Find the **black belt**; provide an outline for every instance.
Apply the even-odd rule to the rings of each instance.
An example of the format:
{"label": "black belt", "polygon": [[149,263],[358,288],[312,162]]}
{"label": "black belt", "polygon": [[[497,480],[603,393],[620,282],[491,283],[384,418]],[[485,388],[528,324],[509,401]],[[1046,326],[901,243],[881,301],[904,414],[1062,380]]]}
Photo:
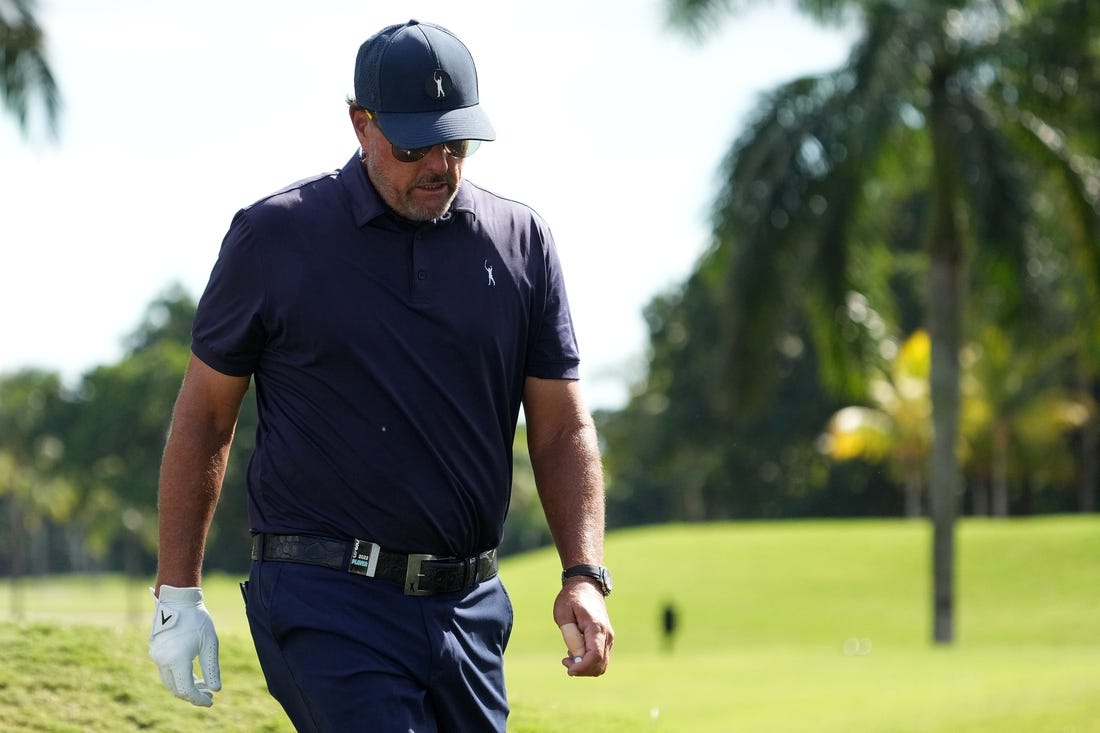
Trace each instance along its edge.
{"label": "black belt", "polygon": [[427,554],[415,554],[405,555],[383,551],[376,543],[360,540],[346,541],[321,537],[300,535],[255,534],[253,538],[251,556],[253,560],[292,562],[318,565],[364,576],[383,579],[401,584],[406,595],[427,595],[468,590],[498,574],[497,553],[495,548],[467,558],[440,557]]}

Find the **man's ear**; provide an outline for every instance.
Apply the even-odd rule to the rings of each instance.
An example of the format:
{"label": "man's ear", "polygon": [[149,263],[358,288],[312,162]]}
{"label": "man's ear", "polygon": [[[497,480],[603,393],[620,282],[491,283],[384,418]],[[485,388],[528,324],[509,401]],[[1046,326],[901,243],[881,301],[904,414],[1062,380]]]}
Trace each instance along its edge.
{"label": "man's ear", "polygon": [[362,150],[367,150],[367,129],[370,124],[370,120],[367,111],[357,107],[349,106],[349,116]]}

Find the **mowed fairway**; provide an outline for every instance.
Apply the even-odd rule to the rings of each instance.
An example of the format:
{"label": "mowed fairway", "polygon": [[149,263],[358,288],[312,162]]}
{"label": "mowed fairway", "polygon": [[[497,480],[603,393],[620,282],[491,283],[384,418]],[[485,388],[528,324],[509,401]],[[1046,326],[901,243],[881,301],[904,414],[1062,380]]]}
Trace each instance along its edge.
{"label": "mowed fairway", "polygon": [[[516,607],[516,623],[506,661],[513,712],[510,730],[519,733],[581,731],[862,731],[1023,732],[1100,731],[1100,517],[1057,517],[1021,520],[960,522],[958,536],[956,643],[946,648],[930,644],[930,529],[925,521],[824,521],[660,526],[612,533],[608,539],[607,562],[615,571],[616,591],[609,601],[617,637],[610,674],[600,679],[569,679],[560,664],[564,649],[550,613],[560,567],[552,550],[506,559],[501,572]],[[195,709],[163,692],[145,650],[148,591],[110,576],[96,581],[71,577],[26,586],[26,621],[0,623],[0,731],[291,731],[265,692],[249,642],[236,578],[210,576],[205,587],[222,639],[224,689],[211,710]],[[659,616],[666,601],[677,606],[680,629],[672,649],[662,647]],[[8,619],[7,603],[0,603],[0,618]]]}

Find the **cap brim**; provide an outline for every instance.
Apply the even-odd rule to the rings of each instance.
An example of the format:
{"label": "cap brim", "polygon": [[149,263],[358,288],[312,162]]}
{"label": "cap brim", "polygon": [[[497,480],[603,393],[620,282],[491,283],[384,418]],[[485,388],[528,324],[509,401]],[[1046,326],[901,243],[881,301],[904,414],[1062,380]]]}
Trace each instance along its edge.
{"label": "cap brim", "polygon": [[474,106],[451,110],[442,113],[438,111],[403,113],[374,111],[380,127],[388,140],[399,147],[408,149],[431,146],[454,140],[472,140],[491,141],[495,139],[495,132],[487,117],[478,104]]}

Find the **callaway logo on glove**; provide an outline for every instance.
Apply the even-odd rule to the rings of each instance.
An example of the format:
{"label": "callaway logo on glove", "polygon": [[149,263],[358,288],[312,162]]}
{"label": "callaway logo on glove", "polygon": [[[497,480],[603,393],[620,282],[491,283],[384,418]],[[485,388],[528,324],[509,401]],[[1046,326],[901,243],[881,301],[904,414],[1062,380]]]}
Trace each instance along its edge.
{"label": "callaway logo on glove", "polygon": [[[220,669],[218,659],[218,640],[211,617],[203,602],[202,590],[196,587],[184,589],[162,584],[159,596],[151,589],[156,600],[150,640],[150,656],[157,666],[164,686],[175,696],[200,706],[211,706],[213,701],[212,693],[221,689]],[[193,663],[197,656],[204,678],[194,676]]]}

